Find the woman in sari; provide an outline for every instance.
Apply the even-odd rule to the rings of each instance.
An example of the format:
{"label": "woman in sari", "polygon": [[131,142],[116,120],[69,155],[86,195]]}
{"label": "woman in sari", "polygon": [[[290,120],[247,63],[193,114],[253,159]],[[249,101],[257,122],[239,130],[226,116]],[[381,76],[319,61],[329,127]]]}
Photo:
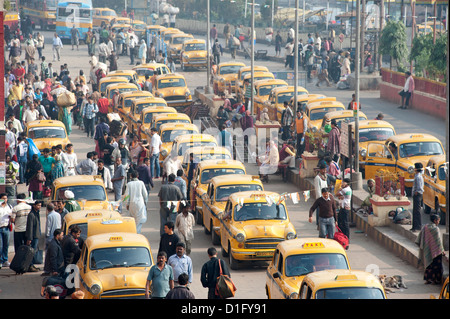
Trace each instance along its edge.
{"label": "woman in sari", "polygon": [[70,136],[72,129],[72,124],[71,111],[72,107],[59,107],[58,118],[59,121],[63,122],[63,123],[65,126],[68,136]]}
{"label": "woman in sari", "polygon": [[440,215],[434,214],[430,216],[431,222],[423,226],[417,238],[416,243],[419,247],[419,260],[422,262],[425,269],[424,276],[425,284],[442,284],[443,270],[442,258],[445,257],[445,252],[443,246],[441,234],[438,226],[440,222]]}
{"label": "woman in sari", "polygon": [[51,170],[51,178],[52,182],[58,178],[61,177],[65,176],[64,172],[64,168],[63,164],[61,160],[61,156],[57,154],[54,158],[55,160]]}

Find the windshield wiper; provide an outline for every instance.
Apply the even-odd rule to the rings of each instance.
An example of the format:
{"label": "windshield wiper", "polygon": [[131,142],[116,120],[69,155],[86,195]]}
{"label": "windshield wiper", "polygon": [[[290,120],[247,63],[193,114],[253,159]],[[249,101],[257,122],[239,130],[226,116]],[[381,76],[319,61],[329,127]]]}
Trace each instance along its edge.
{"label": "windshield wiper", "polygon": [[114,265],[109,265],[101,268],[97,268],[100,270],[112,268],[116,268],[123,267],[123,265],[117,264],[112,264]]}
{"label": "windshield wiper", "polygon": [[145,266],[146,266],[149,264],[145,262],[140,262],[138,263],[133,264],[124,266],[128,268],[129,267]]}

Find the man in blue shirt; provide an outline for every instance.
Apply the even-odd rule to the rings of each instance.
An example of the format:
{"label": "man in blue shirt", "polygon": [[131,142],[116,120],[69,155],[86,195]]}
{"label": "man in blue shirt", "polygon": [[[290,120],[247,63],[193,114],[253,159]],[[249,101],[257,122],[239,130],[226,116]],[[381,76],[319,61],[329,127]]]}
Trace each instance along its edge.
{"label": "man in blue shirt", "polygon": [[189,278],[189,283],[192,283],[193,279],[193,267],[191,258],[185,254],[185,246],[184,242],[178,242],[176,246],[176,254],[169,257],[168,262],[169,265],[172,266],[174,274],[174,278],[178,278],[180,274],[184,273],[188,274]]}
{"label": "man in blue shirt", "polygon": [[157,256],[157,264],[151,267],[147,278],[146,289],[145,295],[148,300],[149,296],[149,291],[151,286],[151,293],[152,291],[151,298],[154,299],[164,299],[169,291],[174,288],[174,275],[172,267],[166,263],[167,261],[167,255],[164,251],[160,251]]}

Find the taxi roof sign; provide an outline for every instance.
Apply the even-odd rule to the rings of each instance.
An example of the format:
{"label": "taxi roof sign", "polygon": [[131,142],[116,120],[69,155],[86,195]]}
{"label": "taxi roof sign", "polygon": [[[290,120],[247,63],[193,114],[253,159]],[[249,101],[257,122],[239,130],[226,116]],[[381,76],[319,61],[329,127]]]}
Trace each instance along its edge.
{"label": "taxi roof sign", "polygon": [[353,280],[357,280],[357,276],[353,274],[348,274],[350,275],[338,275],[335,277],[335,281],[340,281]]}
{"label": "taxi roof sign", "polygon": [[101,224],[107,225],[118,224],[124,223],[120,220],[116,219],[103,219],[101,222]]}
{"label": "taxi roof sign", "polygon": [[90,212],[92,213],[87,213],[85,217],[99,217],[103,216],[103,214],[99,212]]}
{"label": "taxi roof sign", "polygon": [[121,236],[111,236],[109,239],[109,241],[123,241],[123,237]]}
{"label": "taxi roof sign", "polygon": [[304,243],[302,246],[302,248],[324,248],[324,246],[322,242],[307,242],[309,243]]}
{"label": "taxi roof sign", "polygon": [[422,138],[425,136],[421,134],[414,134],[409,137],[411,138]]}

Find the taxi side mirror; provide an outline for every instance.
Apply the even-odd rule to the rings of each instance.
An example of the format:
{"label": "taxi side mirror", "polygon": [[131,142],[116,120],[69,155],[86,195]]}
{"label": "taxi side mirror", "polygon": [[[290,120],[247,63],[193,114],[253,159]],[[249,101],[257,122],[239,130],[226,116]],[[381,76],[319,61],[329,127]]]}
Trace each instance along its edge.
{"label": "taxi side mirror", "polygon": [[277,270],[277,272],[273,274],[273,278],[276,279],[276,278],[280,278],[280,274]]}
{"label": "taxi side mirror", "polygon": [[393,155],[389,154],[388,153],[387,158],[392,160],[392,156]]}

